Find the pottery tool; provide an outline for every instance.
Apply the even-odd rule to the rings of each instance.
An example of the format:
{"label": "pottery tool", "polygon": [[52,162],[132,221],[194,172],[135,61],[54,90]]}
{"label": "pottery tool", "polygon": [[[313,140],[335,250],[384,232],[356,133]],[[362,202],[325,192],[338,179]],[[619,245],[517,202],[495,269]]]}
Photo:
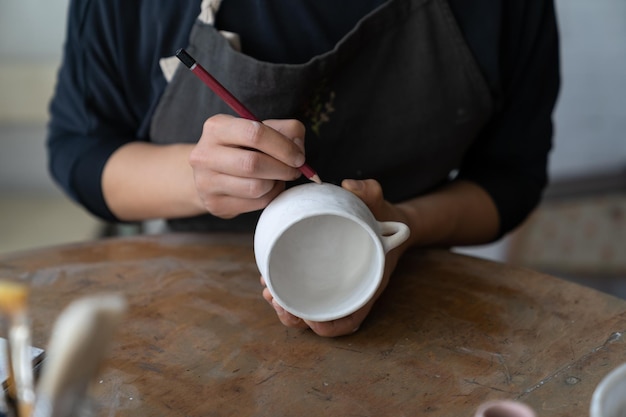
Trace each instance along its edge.
{"label": "pottery tool", "polygon": [[15,401],[18,417],[30,417],[35,399],[33,368],[31,350],[31,336],[30,325],[27,313],[27,307],[29,290],[27,286],[19,283],[7,281],[0,281],[0,310],[8,320],[8,339],[7,360],[8,374],[7,381],[9,397]]}
{"label": "pottery tool", "polygon": [[95,377],[114,333],[120,322],[126,307],[125,299],[116,295],[102,295],[82,298],[75,301],[65,308],[56,321],[49,342],[47,355],[37,387],[34,417],[52,417],[71,416],[83,406],[87,389],[90,383]]}
{"label": "pottery tool", "polygon": [[[9,389],[9,379],[14,378],[8,374],[12,371],[7,367],[9,358],[7,353],[9,348],[7,339],[3,337],[0,337],[0,385],[5,391]],[[36,382],[38,370],[45,356],[45,350],[34,346],[30,346],[30,354],[33,372],[35,377]]]}
{"label": "pottery tool", "polygon": [[[0,336],[0,385],[4,392],[4,398],[0,397],[0,417],[15,416],[19,415],[17,408],[18,406],[16,393],[15,380],[12,374],[11,367],[9,363],[10,359],[9,344],[8,339]],[[31,346],[30,351],[31,362],[34,375],[36,381],[38,370],[46,354],[43,349]]]}
{"label": "pottery tool", "polygon": [[[215,93],[239,115],[244,118],[260,122],[260,120],[250,111],[229,91],[220,83],[190,55],[182,48],[176,52],[176,55],[182,63],[186,66]],[[311,181],[321,184],[320,178],[316,173],[309,165],[305,163],[298,169]]]}

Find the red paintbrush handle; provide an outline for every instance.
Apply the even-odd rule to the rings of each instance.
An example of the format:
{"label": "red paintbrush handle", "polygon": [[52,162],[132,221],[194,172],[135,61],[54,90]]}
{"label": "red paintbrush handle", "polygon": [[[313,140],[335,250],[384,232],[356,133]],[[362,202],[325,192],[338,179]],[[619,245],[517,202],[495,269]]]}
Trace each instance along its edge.
{"label": "red paintbrush handle", "polygon": [[227,104],[240,116],[247,119],[252,120],[261,121],[251,112],[234,96],[221,84],[201,66],[196,62],[190,70],[206,84]]}

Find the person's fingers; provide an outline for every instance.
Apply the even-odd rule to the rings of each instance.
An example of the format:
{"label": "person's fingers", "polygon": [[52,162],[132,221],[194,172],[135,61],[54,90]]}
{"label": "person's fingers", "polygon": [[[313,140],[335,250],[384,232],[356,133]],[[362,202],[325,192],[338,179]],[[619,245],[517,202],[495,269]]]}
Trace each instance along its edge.
{"label": "person's fingers", "polygon": [[303,320],[295,316],[287,311],[274,300],[272,300],[271,304],[275,311],[278,317],[282,324],[288,327],[295,328],[306,328],[309,326]]}
{"label": "person's fingers", "polygon": [[320,322],[304,321],[317,335],[324,337],[335,337],[347,335],[354,333],[358,330],[365,316],[360,311],[350,315],[339,319],[326,322]]}
{"label": "person's fingers", "polygon": [[294,328],[307,328],[308,326],[303,320],[293,315],[287,311],[274,300],[271,294],[267,288],[264,288],[263,293],[263,297],[268,303],[274,309],[279,320],[284,326]]}
{"label": "person's fingers", "polygon": [[304,139],[303,139],[300,137],[296,137],[292,139],[294,140],[293,141],[304,154],[305,150]]}
{"label": "person's fingers", "polygon": [[296,179],[302,175],[298,169],[304,162],[304,148],[302,139],[295,139],[304,135],[304,125],[296,120],[270,120],[267,125],[263,123],[221,114],[210,117],[205,121],[201,137],[189,156],[189,162],[192,166],[197,194],[204,208],[211,214],[224,218],[231,218],[243,213],[262,209],[285,188],[284,182]]}
{"label": "person's fingers", "polygon": [[261,152],[248,149],[229,147],[222,147],[219,151],[219,155],[204,156],[193,152],[190,158],[190,162],[194,167],[203,164],[207,168],[213,171],[241,178],[268,179],[290,181],[298,178],[301,175],[297,168],[291,167],[272,157]]}
{"label": "person's fingers", "polygon": [[245,178],[215,173],[210,176],[197,176],[196,181],[196,186],[200,193],[203,190],[211,190],[206,195],[229,196],[234,198],[247,199],[262,199],[278,187],[283,188],[285,182],[266,179]]}
{"label": "person's fingers", "polygon": [[264,279],[261,275],[260,279],[261,283],[264,287],[262,293],[263,297],[274,309],[281,323],[287,327],[297,328],[301,328],[303,329],[308,327],[304,321],[288,312],[277,303],[273,298],[269,290],[265,285]]}
{"label": "person's fingers", "polygon": [[[303,123],[295,119],[270,119],[262,121],[265,125],[269,126],[286,137],[289,138],[300,138],[301,144],[302,146],[304,144],[304,140],[305,134],[306,129]],[[304,147],[299,145],[299,147],[304,153]]]}
{"label": "person's fingers", "polygon": [[273,297],[271,293],[267,287],[264,287],[262,293],[263,297],[267,302],[271,304],[273,300]]}
{"label": "person's fingers", "polygon": [[376,180],[372,179],[362,180],[346,179],[341,184],[343,188],[351,192],[360,198],[376,216],[376,212],[379,211],[384,203],[383,191],[381,186]]}
{"label": "person's fingers", "polygon": [[[296,136],[288,136],[276,130],[269,125],[275,121],[266,121],[267,124],[255,121],[224,115],[216,115],[206,120],[203,127],[203,136],[206,132],[209,137],[215,138],[217,144],[222,146],[241,147],[256,150],[266,154],[289,166],[296,168],[305,163],[305,157],[302,151],[290,138]],[[290,121],[281,126],[284,132],[288,124],[295,125],[296,121]]]}
{"label": "person's fingers", "polygon": [[214,192],[204,195],[200,193],[200,198],[205,209],[214,216],[227,219],[232,218],[240,214],[260,210],[267,206],[274,198],[284,190],[285,186],[284,182],[275,181],[272,189],[261,197],[255,198],[245,198],[222,194],[218,194]]}

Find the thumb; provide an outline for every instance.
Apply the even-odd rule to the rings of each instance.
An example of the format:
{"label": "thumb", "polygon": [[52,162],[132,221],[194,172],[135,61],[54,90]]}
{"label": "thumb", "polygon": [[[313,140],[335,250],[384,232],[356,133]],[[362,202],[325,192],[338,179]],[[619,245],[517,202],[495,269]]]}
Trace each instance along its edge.
{"label": "thumb", "polygon": [[363,201],[377,218],[379,214],[381,214],[382,207],[384,203],[382,188],[378,182],[372,179],[364,180],[345,179],[341,184],[343,188],[353,193]]}

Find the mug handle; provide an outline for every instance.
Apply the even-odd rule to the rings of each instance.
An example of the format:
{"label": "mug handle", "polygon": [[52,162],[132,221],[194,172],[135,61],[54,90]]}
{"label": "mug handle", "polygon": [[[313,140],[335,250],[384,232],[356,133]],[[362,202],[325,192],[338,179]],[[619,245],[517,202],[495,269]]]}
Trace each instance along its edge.
{"label": "mug handle", "polygon": [[386,221],[388,222],[378,222],[380,229],[382,245],[385,253],[387,253],[407,240],[410,234],[410,230],[406,224],[399,222]]}

